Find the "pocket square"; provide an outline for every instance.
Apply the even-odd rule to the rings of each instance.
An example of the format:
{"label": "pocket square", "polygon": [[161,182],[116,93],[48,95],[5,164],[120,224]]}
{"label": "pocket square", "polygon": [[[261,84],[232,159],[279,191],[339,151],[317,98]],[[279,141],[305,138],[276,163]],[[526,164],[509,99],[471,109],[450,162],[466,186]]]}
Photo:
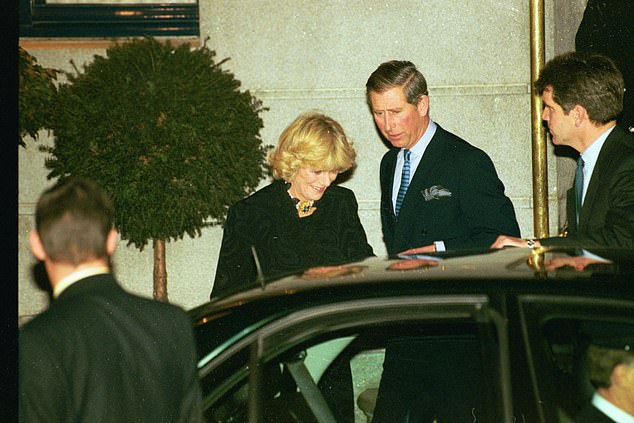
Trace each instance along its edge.
{"label": "pocket square", "polygon": [[452,197],[452,192],[445,188],[440,185],[435,185],[421,191],[425,201],[438,200],[445,197]]}

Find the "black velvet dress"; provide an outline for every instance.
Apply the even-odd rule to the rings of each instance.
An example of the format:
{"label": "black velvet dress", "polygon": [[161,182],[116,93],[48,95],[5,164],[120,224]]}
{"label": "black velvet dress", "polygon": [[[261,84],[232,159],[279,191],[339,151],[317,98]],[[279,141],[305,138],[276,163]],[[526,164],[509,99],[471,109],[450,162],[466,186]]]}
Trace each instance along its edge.
{"label": "black velvet dress", "polygon": [[325,192],[322,198],[314,204],[316,209],[312,215],[302,218],[298,217],[294,201],[288,194],[286,183],[277,180],[230,207],[225,225],[212,294],[214,298],[228,291],[255,284],[257,274],[251,248],[255,247],[262,271],[266,280],[300,271],[316,266],[334,265],[356,261],[373,255],[372,247],[368,244],[366,235],[358,216],[358,205],[353,192],[347,188],[331,185]]}

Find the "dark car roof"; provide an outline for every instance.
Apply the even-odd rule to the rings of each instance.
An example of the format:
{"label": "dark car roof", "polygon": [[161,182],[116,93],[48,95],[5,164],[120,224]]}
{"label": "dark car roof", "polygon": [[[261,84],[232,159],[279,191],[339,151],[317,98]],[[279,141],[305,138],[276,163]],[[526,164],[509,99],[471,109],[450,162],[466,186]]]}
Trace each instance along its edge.
{"label": "dark car roof", "polygon": [[567,257],[577,252],[558,249],[548,249],[509,248],[509,249],[472,252],[465,254],[438,254],[431,259],[438,261],[436,266],[427,261],[419,261],[420,266],[409,270],[390,270],[393,266],[403,264],[415,264],[415,262],[374,257],[335,269],[330,273],[317,277],[300,274],[291,275],[265,284],[212,300],[189,311],[195,325],[199,329],[213,320],[214,339],[221,343],[241,331],[247,331],[278,317],[309,306],[390,296],[435,295],[481,295],[485,296],[527,294],[562,295],[577,295],[634,300],[634,254],[630,251],[606,250],[592,252],[611,261],[600,264],[592,264],[581,272],[568,267],[550,271],[545,270],[544,262],[554,257]]}
{"label": "dark car roof", "polygon": [[[214,299],[208,304],[217,307],[237,302],[247,302],[269,297],[326,288],[335,288],[373,284],[378,283],[384,286],[396,283],[470,280],[474,282],[481,281],[487,283],[494,280],[517,281],[530,281],[533,285],[541,282],[545,289],[553,285],[545,281],[568,281],[595,280],[634,281],[634,251],[622,250],[593,250],[592,253],[609,261],[604,264],[592,264],[582,271],[566,267],[550,271],[545,270],[544,262],[554,257],[568,257],[575,254],[575,250],[569,250],[558,248],[533,250],[525,248],[510,248],[501,250],[479,250],[429,256],[416,256],[427,260],[418,267],[400,270],[389,268],[402,260],[372,257],[363,261],[342,266],[322,276],[314,276],[298,273]],[[437,260],[437,265],[425,264]],[[446,284],[446,288],[451,289],[452,285]],[[487,285],[478,285],[485,289]]]}

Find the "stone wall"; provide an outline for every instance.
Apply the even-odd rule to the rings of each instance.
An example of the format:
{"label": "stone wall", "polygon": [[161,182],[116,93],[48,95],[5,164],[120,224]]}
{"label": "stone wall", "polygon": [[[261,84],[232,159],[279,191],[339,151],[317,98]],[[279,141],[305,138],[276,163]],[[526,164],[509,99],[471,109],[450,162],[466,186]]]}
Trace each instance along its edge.
{"label": "stone wall", "polygon": [[[384,60],[407,59],[416,64],[428,79],[431,117],[442,126],[484,150],[491,156],[514,204],[523,236],[531,236],[533,231],[532,210],[530,109],[530,59],[529,0],[375,0],[353,1],[327,0],[200,0],[201,41],[217,52],[217,59],[231,58],[224,66],[271,110],[263,114],[265,126],[260,134],[266,143],[274,145],[281,130],[300,112],[316,109],[329,114],[340,121],[354,142],[358,153],[358,166],[352,177],[343,183],[355,192],[359,201],[361,218],[376,255],[386,254],[380,230],[378,169],[380,160],[387,148],[380,140],[365,102],[364,85],[369,74]],[[206,301],[212,286],[222,229],[218,227],[205,230],[200,238],[167,243],[168,290],[170,301],[188,309]],[[28,250],[27,235],[33,224],[33,209],[39,193],[52,182],[47,180],[43,155],[32,142],[26,149],[19,148],[19,315],[22,321],[46,308],[47,297],[35,287],[31,271],[34,261]],[[114,258],[115,271],[126,288],[145,296],[152,295],[152,253],[149,248],[141,252],[121,242]],[[561,1],[566,7],[559,6],[551,1],[546,2],[546,44],[549,57],[562,46],[569,50],[586,0]],[[79,65],[105,53],[105,47],[95,47],[89,43],[63,48],[53,42],[36,44],[28,50],[45,66],[71,70],[70,59]],[[549,183],[551,234],[557,231],[557,165],[549,146]],[[51,143],[51,137],[43,132],[40,143]]]}

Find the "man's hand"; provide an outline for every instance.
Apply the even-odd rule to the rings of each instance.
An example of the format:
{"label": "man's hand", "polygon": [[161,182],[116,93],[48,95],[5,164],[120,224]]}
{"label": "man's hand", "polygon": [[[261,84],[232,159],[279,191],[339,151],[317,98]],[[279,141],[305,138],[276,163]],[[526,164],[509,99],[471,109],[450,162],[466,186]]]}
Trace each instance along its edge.
{"label": "man's hand", "polygon": [[350,274],[358,273],[362,271],[367,268],[367,266],[355,265],[340,265],[338,266],[323,266],[310,268],[303,272],[302,278],[308,280],[320,278],[329,278],[347,275]]}
{"label": "man's hand", "polygon": [[390,270],[411,270],[423,268],[436,267],[439,265],[439,262],[435,260],[425,259],[402,259],[390,264],[387,269]]}
{"label": "man's hand", "polygon": [[436,252],[436,248],[435,244],[425,246],[416,248],[408,249],[398,254],[403,255],[409,255],[420,254],[431,253]]}
{"label": "man's hand", "polygon": [[547,271],[551,271],[563,267],[568,266],[573,268],[578,271],[583,271],[588,265],[596,263],[609,263],[609,261],[592,258],[588,257],[580,256],[574,256],[572,257],[562,257],[554,258],[545,262],[545,267]]}
{"label": "man's hand", "polygon": [[503,235],[500,235],[496,240],[491,246],[490,248],[499,249],[509,246],[514,247],[530,247],[534,248],[541,247],[540,241],[536,240],[530,240]]}

